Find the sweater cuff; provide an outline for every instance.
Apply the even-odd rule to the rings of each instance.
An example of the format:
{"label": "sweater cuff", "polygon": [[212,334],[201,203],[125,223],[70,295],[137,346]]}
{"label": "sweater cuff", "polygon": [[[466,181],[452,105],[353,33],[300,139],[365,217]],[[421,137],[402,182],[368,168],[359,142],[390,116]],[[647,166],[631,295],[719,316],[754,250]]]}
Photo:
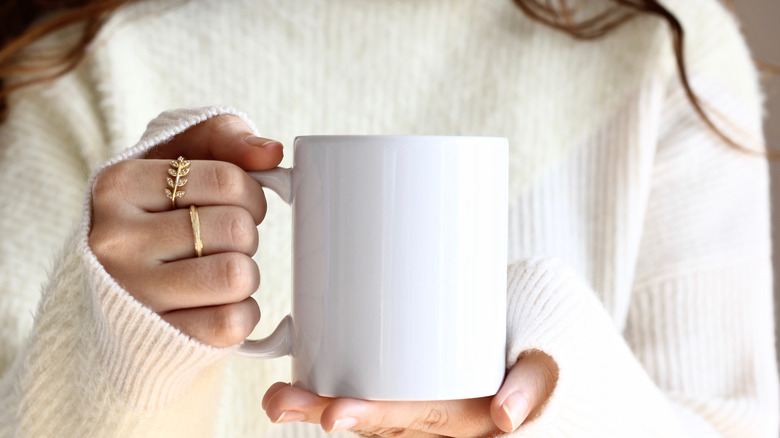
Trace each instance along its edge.
{"label": "sweater cuff", "polygon": [[86,267],[92,299],[92,309],[96,323],[97,347],[101,365],[110,383],[119,396],[129,404],[144,409],[157,409],[174,401],[210,366],[231,354],[237,347],[219,349],[205,345],[182,333],[135,299],[111,277],[97,259],[88,244],[92,213],[91,192],[97,175],[104,169],[123,160],[141,158],[152,148],[168,141],[176,135],[197,124],[217,115],[230,114],[241,118],[248,123],[253,132],[258,132],[245,115],[230,108],[208,107],[164,112],[150,123],[138,144],[109,160],[94,173],[89,181],[85,195],[79,242],[79,252]]}
{"label": "sweater cuff", "polygon": [[572,362],[568,358],[572,352],[566,345],[567,335],[578,321],[580,312],[576,311],[575,300],[567,299],[568,292],[582,289],[577,283],[581,281],[573,270],[567,267],[557,258],[533,258],[509,266],[507,276],[507,369],[511,368],[523,353],[533,351],[540,351],[550,356],[558,367],[558,379],[554,390],[536,418],[525,423],[516,433],[521,435],[544,436],[550,431],[561,405],[559,401],[567,398],[568,386],[567,382],[571,370],[566,366]]}
{"label": "sweater cuff", "polygon": [[[646,436],[681,436],[679,418],[666,397],[649,377],[615,327],[613,322],[596,295],[581,276],[557,258],[535,258],[510,266],[508,270],[508,312],[507,319],[508,341],[507,350],[509,366],[513,365],[521,353],[530,350],[539,350],[549,355],[558,365],[558,380],[552,394],[535,419],[523,424],[513,436],[624,436],[627,431],[636,430],[646,431]],[[603,421],[603,412],[610,412],[613,418],[608,424]]]}
{"label": "sweater cuff", "polygon": [[557,258],[534,258],[509,266],[507,278],[508,295],[507,300],[507,368],[511,368],[523,352],[537,350],[549,353],[559,350],[562,340],[560,336],[575,322],[574,301],[563,299],[567,291],[581,290],[584,285],[571,268],[567,267]]}

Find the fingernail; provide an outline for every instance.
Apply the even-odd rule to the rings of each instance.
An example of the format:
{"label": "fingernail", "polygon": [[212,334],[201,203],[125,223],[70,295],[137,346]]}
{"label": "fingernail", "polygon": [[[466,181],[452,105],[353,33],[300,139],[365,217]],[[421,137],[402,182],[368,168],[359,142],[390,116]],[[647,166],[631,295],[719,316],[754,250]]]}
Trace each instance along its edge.
{"label": "fingernail", "polygon": [[330,433],[347,430],[353,428],[358,424],[358,419],[350,417],[347,417],[336,420],[332,428],[326,432]]}
{"label": "fingernail", "polygon": [[514,393],[509,395],[502,404],[502,408],[510,420],[513,432],[515,430],[520,426],[527,416],[528,402],[525,396],[519,393]]}
{"label": "fingernail", "polygon": [[305,416],[302,412],[294,411],[283,411],[276,420],[272,421],[275,423],[287,423],[301,421],[305,420]]}
{"label": "fingernail", "polygon": [[272,145],[270,144],[279,143],[275,140],[271,140],[253,135],[249,135],[244,139],[246,143],[252,146],[257,147],[264,147]]}

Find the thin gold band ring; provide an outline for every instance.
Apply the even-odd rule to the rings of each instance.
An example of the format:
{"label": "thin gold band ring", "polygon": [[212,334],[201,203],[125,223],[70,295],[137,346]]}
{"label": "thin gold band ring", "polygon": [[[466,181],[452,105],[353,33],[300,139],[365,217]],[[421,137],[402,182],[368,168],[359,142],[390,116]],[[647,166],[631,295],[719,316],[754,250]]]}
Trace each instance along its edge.
{"label": "thin gold band ring", "polygon": [[189,210],[193,233],[194,241],[194,246],[196,253],[197,257],[202,257],[204,247],[201,236],[200,224],[198,210],[195,205],[190,205]]}

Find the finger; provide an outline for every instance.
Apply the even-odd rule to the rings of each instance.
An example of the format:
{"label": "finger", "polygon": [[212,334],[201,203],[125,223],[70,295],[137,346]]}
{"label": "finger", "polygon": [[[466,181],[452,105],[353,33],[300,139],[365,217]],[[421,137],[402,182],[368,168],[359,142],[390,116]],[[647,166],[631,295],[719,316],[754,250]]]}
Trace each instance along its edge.
{"label": "finger", "polygon": [[410,430],[433,434],[457,437],[474,436],[482,436],[490,433],[496,429],[489,415],[490,398],[479,398],[474,399],[443,401],[400,402],[358,400],[354,399],[337,399],[321,413],[321,425],[326,432],[333,432],[343,430],[359,430],[382,435],[394,430]]}
{"label": "finger", "polygon": [[126,278],[127,285],[123,285],[142,303],[157,313],[163,313],[178,309],[204,307],[239,302],[244,300],[258,289],[260,281],[259,270],[256,263],[248,255],[232,252],[176,261],[163,264],[154,269],[147,275],[122,275],[117,278]]}
{"label": "finger", "polygon": [[[142,252],[145,259],[161,262],[169,262],[196,257],[193,229],[193,221],[189,209],[178,209],[174,211],[145,215],[136,227],[137,252]],[[231,206],[214,206],[197,208],[197,220],[199,224],[201,241],[203,245],[202,252],[204,256],[228,252],[238,252],[251,256],[257,251],[259,237],[257,228],[249,212],[243,208]]]}
{"label": "finger", "polygon": [[[140,217],[124,219],[113,226],[96,224],[90,231],[89,239],[90,247],[110,275],[119,280],[127,290],[141,295],[162,289],[156,282],[170,281],[145,273],[159,270],[161,266],[167,263],[196,257],[195,241],[192,220],[188,209],[179,209],[169,212],[146,214]],[[198,212],[203,256],[234,252],[251,256],[258,250],[258,230],[247,211],[238,207],[215,206],[198,208]]]}
{"label": "finger", "polygon": [[260,320],[260,308],[254,299],[250,297],[240,302],[216,306],[178,310],[162,314],[162,318],[184,333],[204,344],[219,348],[235,345],[246,339]]}
{"label": "finger", "polygon": [[494,398],[491,407],[491,415],[495,424],[503,431],[510,432],[515,430],[526,421],[534,418],[551,394],[557,382],[558,369],[553,359],[549,356],[541,352],[534,352],[522,356],[510,371],[501,388]]}
{"label": "finger", "polygon": [[276,423],[283,423],[297,421],[303,421],[313,423],[319,423],[322,412],[333,399],[319,396],[308,391],[286,384],[274,384],[267,392],[263,400],[263,407],[270,420]]}
{"label": "finger", "polygon": [[218,160],[232,163],[246,170],[267,170],[278,166],[283,157],[282,145],[277,141],[255,136],[250,128],[241,118],[231,115],[218,115],[198,124],[175,136],[169,141],[149,151],[146,158],[169,159],[174,159],[179,156],[183,156],[188,159],[205,160]]}
{"label": "finger", "polygon": [[349,429],[352,432],[356,433],[357,435],[369,437],[373,438],[376,437],[399,438],[443,438],[443,435],[432,434],[409,429],[397,428],[377,428],[369,430]]}
{"label": "finger", "polygon": [[[108,168],[97,179],[93,187],[92,197],[95,212],[107,216],[114,214],[127,215],[129,211],[161,212],[173,210],[171,201],[166,195],[165,189],[170,189],[167,184],[167,178],[172,178],[167,171],[173,170],[170,160],[126,160]],[[201,206],[214,205],[232,205],[244,208],[251,213],[256,224],[261,223],[267,208],[265,196],[261,186],[243,170],[233,164],[217,161],[191,161],[189,173],[184,177],[187,181],[178,189],[185,194],[176,200],[176,207],[185,209],[191,205]]]}
{"label": "finger", "polygon": [[276,382],[267,390],[261,402],[261,406],[263,410],[267,410],[271,398],[280,390],[286,387],[291,386],[290,383],[280,382]]}
{"label": "finger", "polygon": [[[322,423],[322,428],[329,432],[349,429],[379,436],[408,437],[416,437],[433,436],[432,434],[396,426],[386,426],[377,422],[366,421],[365,424],[357,424],[353,427],[349,417],[339,423],[338,427],[324,423],[324,413],[333,410],[333,406],[348,406],[354,403],[375,403],[378,410],[386,409],[386,405],[396,408],[409,402],[368,402],[351,399],[337,399],[322,397],[305,390],[294,387],[289,384],[280,382],[271,386],[264,396],[262,405],[268,416],[273,422],[282,423],[297,421],[303,421],[313,423]],[[475,435],[468,428],[463,429],[453,426],[453,430],[459,429],[459,433],[451,436],[460,436]],[[483,404],[483,416],[487,416],[487,404]],[[409,410],[415,410],[417,406],[409,406]],[[493,426],[489,419],[484,424]],[[421,402],[421,404],[428,404],[428,402]],[[340,408],[336,407],[334,412]]]}

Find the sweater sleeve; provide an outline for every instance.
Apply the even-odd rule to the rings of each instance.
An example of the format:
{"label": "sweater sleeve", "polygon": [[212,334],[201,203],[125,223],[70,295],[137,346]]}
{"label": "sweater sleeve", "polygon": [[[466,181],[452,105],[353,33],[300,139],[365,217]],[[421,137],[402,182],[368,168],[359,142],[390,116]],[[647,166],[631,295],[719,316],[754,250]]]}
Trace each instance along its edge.
{"label": "sweater sleeve", "polygon": [[[586,281],[558,259],[540,257],[509,266],[509,364],[525,350],[543,350],[552,356],[559,366],[559,382],[540,416],[518,429],[515,436],[750,437],[778,437],[778,384],[773,329],[768,165],[760,155],[742,152],[730,147],[699,119],[676,80],[670,80],[661,117],[657,149],[625,329],[621,332]],[[734,22],[725,15],[711,22],[712,30],[689,27],[696,53],[691,53],[688,65],[693,87],[721,127],[741,145],[761,148],[761,107],[755,72]]]}
{"label": "sweater sleeve", "polygon": [[[134,147],[108,161],[87,181],[83,174],[83,163],[71,158],[78,155],[79,141],[100,142],[99,121],[88,118],[88,111],[80,112],[84,122],[96,129],[73,128],[67,112],[62,114],[43,113],[24,107],[21,119],[4,126],[3,134],[9,151],[31,141],[46,149],[42,136],[56,141],[55,146],[61,148],[62,160],[17,160],[9,166],[18,175],[22,170],[60,178],[31,185],[32,193],[44,212],[57,211],[59,193],[45,189],[55,183],[85,187],[81,225],[72,232],[43,285],[31,327],[24,341],[6,338],[25,337],[22,332],[3,331],[3,342],[17,348],[5,349],[0,354],[7,365],[0,382],[0,437],[145,436],[212,436],[224,360],[234,348],[216,349],[199,343],[180,332],[135,300],[108,275],[87,245],[91,216],[90,194],[92,183],[100,170],[121,160],[142,157],[148,150],[190,127],[218,114],[244,115],[227,108],[207,108],[167,112],[152,121],[140,142]],[[14,269],[28,269],[4,250],[2,268],[7,277],[0,298],[4,324],[24,316],[14,312],[16,297],[30,297],[29,291],[17,290],[26,282],[13,280]],[[32,215],[3,223],[3,233],[15,243],[14,229],[26,229],[25,223],[47,225],[45,217]],[[23,248],[35,245],[35,234],[16,244]],[[47,104],[45,96],[34,96],[43,107]],[[16,206],[24,212],[34,213],[36,209]]]}

